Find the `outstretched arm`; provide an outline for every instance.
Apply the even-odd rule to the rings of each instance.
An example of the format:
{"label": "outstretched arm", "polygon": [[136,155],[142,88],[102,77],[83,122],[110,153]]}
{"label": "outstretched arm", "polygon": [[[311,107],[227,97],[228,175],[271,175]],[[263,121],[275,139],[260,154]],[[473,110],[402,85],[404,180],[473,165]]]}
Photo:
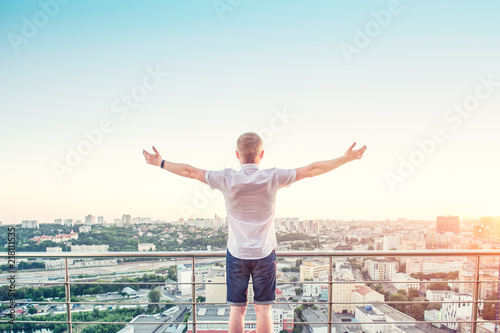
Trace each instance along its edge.
{"label": "outstretched arm", "polygon": [[352,150],[357,143],[353,143],[346,152],[343,156],[331,160],[315,162],[311,164],[304,167],[298,168],[296,170],[297,175],[295,181],[297,181],[309,177],[314,177],[331,171],[348,162],[358,159],[362,158],[363,154],[367,147],[365,146],[357,150]]}
{"label": "outstretched arm", "polygon": [[[162,168],[177,175],[198,180],[206,184],[205,177],[206,170],[199,169],[187,164],[168,162],[170,161],[165,161]],[[160,154],[153,145],[154,154],[150,153],[143,149],[143,154],[145,157],[147,163],[156,166],[161,167],[162,161],[163,161]]]}

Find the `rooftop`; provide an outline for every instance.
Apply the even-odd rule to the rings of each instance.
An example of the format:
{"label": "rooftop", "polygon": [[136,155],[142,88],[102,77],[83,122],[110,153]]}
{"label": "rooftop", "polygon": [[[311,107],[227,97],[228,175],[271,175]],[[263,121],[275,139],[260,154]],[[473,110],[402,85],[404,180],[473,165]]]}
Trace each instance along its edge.
{"label": "rooftop", "polygon": [[395,321],[415,321],[415,319],[385,304],[378,304],[373,307],[375,307],[381,312],[385,315],[391,318]]}
{"label": "rooftop", "polygon": [[366,295],[374,291],[373,289],[367,286],[358,286],[355,291],[362,295]]}
{"label": "rooftop", "polygon": [[[229,305],[212,305],[206,304],[203,305],[199,304],[197,311],[197,322],[201,323],[204,321],[209,322],[220,321],[229,321]],[[252,305],[248,305],[247,310],[245,314],[245,322],[256,322],[256,316],[255,309]]]}
{"label": "rooftop", "polygon": [[[163,333],[167,331],[167,328],[172,325],[159,325],[162,323],[167,322],[167,317],[161,317],[158,315],[139,315],[132,320],[130,324],[134,328],[133,333],[149,333],[153,332],[158,333]],[[135,323],[139,323],[142,322],[158,322],[158,324],[144,324],[132,325]]]}

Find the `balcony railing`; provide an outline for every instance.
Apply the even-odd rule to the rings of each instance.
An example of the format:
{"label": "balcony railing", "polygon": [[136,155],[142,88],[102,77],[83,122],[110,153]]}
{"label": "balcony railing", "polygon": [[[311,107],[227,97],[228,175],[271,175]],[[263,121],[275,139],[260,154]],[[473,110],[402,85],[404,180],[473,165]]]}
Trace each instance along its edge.
{"label": "balcony railing", "polygon": [[[470,332],[478,332],[478,323],[495,323],[495,332],[500,332],[500,323],[498,316],[498,309],[496,320],[478,320],[478,310],[479,304],[494,303],[499,306],[499,300],[479,300],[479,292],[481,283],[499,284],[499,280],[480,280],[480,268],[481,258],[492,257],[500,258],[500,250],[460,250],[438,251],[423,250],[409,251],[288,251],[277,252],[277,258],[301,258],[308,257],[328,259],[328,281],[307,281],[308,284],[328,284],[328,301],[320,303],[328,307],[327,321],[317,322],[305,321],[277,322],[273,324],[312,324],[328,326],[328,332],[332,332],[332,325],[351,325],[333,320],[333,305],[340,304],[364,305],[368,302],[333,302],[333,284],[352,283],[398,283],[389,281],[334,281],[333,276],[333,261],[335,257],[464,257],[473,258],[474,264],[474,279],[470,281],[458,280],[445,282],[452,283],[473,283],[472,301],[439,301],[439,303],[463,303],[472,304],[471,320],[451,321],[399,321],[395,322],[379,321],[356,322],[355,325],[397,325],[401,327],[406,325],[425,324],[439,324],[452,323],[469,324]],[[65,285],[65,296],[66,320],[62,321],[50,321],[51,324],[66,324],[68,333],[73,333],[74,325],[83,324],[113,324],[126,325],[130,322],[72,321],[72,304],[101,304],[105,302],[71,302],[70,291],[72,285],[82,284],[115,285],[119,284],[130,285],[159,285],[165,282],[86,282],[76,281],[70,277],[68,259],[126,258],[185,259],[191,261],[191,283],[168,283],[174,285],[191,284],[191,302],[175,302],[176,305],[187,305],[192,307],[191,322],[134,322],[134,325],[164,325],[187,324],[194,333],[197,329],[197,325],[219,324],[228,322],[197,322],[197,307],[207,304],[221,305],[226,303],[197,303],[196,286],[209,284],[196,281],[195,266],[197,259],[208,258],[219,258],[227,256],[225,251],[193,251],[191,252],[100,252],[96,253],[70,252],[49,253],[45,252],[19,252],[15,254],[16,263],[21,259],[45,258],[50,259],[64,259],[64,282],[43,282],[44,285]],[[373,304],[386,304],[388,305],[437,303],[429,301],[387,301]],[[118,303],[109,302],[105,304],[138,305],[165,305],[165,303],[123,302]],[[29,320],[14,320],[15,323],[50,323],[45,321]],[[25,282],[16,282],[17,285],[38,285],[43,283]],[[34,302],[40,304],[62,304],[54,301]],[[278,284],[303,284],[303,281],[295,282],[278,282]],[[311,304],[311,302],[294,302],[293,304]],[[419,281],[419,285],[431,283],[426,281]],[[2,257],[7,260],[8,254],[4,253]],[[277,302],[277,304],[290,304],[289,302]],[[0,323],[8,322],[8,318],[0,321]],[[23,271],[17,271],[18,277]]]}

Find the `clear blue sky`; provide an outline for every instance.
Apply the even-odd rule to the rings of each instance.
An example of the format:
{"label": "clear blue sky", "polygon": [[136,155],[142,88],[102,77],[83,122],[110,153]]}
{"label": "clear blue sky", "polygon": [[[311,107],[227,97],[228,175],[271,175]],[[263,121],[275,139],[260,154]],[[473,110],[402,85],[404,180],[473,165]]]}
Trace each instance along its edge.
{"label": "clear blue sky", "polygon": [[[500,140],[500,85],[500,60],[498,1],[401,1],[396,6],[394,1],[242,1],[234,7],[226,1],[70,1],[66,4],[50,1],[0,1],[0,87],[3,94],[0,127],[0,222],[11,223],[27,219],[51,221],[55,218],[83,219],[86,214],[103,215],[109,222],[125,213],[173,221],[179,218],[226,216],[222,195],[202,194],[208,186],[147,166],[140,151],[156,146],[166,160],[189,163],[203,169],[221,169],[235,162],[235,141],[239,134],[250,130],[266,134],[265,156],[260,167],[293,168],[342,155],[353,141],[369,146],[364,158],[324,176],[305,180],[279,192],[276,217],[351,219],[383,219],[387,218],[434,219],[437,215],[452,214],[465,218],[499,214],[500,188],[498,144]],[[91,131],[101,125],[108,132],[89,143],[82,131]],[[87,155],[67,166],[68,150],[79,149]],[[435,131],[439,142],[419,149],[414,140],[429,140]],[[452,107],[466,103],[470,111],[459,113]],[[276,116],[285,112],[291,116],[284,121]],[[126,95],[135,95],[127,105]]]}

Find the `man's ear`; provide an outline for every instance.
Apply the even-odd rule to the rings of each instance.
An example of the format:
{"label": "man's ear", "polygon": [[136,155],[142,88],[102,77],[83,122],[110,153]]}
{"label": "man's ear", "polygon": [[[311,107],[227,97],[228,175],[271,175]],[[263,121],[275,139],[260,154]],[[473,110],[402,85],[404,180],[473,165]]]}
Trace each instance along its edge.
{"label": "man's ear", "polygon": [[239,160],[240,158],[239,153],[237,149],[236,151],[236,155]]}
{"label": "man's ear", "polygon": [[260,155],[260,159],[262,159],[264,155],[264,150],[262,150]]}

